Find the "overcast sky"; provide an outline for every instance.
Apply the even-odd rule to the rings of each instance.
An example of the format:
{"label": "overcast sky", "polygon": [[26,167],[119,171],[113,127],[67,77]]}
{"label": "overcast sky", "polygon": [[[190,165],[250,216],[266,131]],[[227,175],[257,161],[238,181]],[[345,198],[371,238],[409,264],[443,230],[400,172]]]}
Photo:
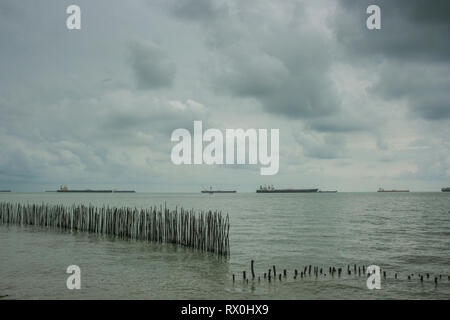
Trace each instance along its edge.
{"label": "overcast sky", "polygon": [[[261,184],[272,184],[278,187],[314,187],[344,191],[374,191],[379,188],[405,188],[414,191],[438,191],[450,183],[450,1],[401,0],[281,1],[136,0],[50,1],[1,0],[0,6],[0,189],[19,191],[40,191],[58,188],[62,183],[72,187],[130,188],[139,191],[198,191],[204,186],[252,191]],[[276,176],[260,176],[259,166],[177,166],[171,163],[171,132],[179,127],[193,130],[193,120],[203,120],[203,128],[280,128],[280,169]],[[66,9],[71,3],[81,6],[81,30],[67,30]],[[381,30],[367,30],[366,9],[371,3],[381,6]]]}

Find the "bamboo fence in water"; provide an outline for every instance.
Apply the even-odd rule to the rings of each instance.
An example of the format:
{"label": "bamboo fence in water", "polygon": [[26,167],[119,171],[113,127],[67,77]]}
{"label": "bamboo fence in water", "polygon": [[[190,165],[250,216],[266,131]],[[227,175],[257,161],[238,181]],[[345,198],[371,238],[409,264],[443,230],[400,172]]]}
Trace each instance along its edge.
{"label": "bamboo fence in water", "polygon": [[70,206],[43,204],[27,204],[0,202],[0,224],[30,225],[63,229],[74,231],[84,231],[123,238],[177,244],[203,251],[211,252],[221,256],[226,256],[230,255],[229,244],[229,216],[222,216],[221,212],[211,211],[196,213],[192,210],[179,209],[171,210],[163,206],[143,209],[124,207],[119,208],[106,206],[100,207],[81,205],[74,205]]}

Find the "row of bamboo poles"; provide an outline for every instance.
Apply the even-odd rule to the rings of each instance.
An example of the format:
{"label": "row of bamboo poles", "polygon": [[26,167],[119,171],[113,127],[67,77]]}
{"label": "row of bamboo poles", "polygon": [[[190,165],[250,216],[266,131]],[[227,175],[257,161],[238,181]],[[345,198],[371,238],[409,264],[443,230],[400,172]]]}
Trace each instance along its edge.
{"label": "row of bamboo poles", "polygon": [[177,244],[200,250],[214,253],[221,256],[226,256],[230,255],[229,244],[229,220],[228,213],[225,218],[219,211],[209,211],[196,213],[192,210],[178,209],[170,210],[164,206],[141,209],[125,207],[120,208],[107,206],[100,207],[81,205],[75,205],[70,206],[43,204],[25,204],[0,202],[0,223],[7,224],[30,225],[63,229],[74,231],[84,231],[123,238]]}

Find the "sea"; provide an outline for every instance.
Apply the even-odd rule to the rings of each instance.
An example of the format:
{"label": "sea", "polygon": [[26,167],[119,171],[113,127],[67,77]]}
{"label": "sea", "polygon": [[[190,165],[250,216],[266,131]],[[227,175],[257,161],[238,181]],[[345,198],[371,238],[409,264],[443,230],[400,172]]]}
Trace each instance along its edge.
{"label": "sea", "polygon": [[[230,217],[230,257],[222,257],[178,245],[123,239],[87,233],[32,226],[0,225],[0,299],[297,299],[450,299],[450,193],[435,192],[383,193],[317,193],[273,194],[240,193],[232,194],[170,193],[55,193],[0,193],[0,202],[61,204],[66,205],[85,204],[143,208],[164,205],[170,208],[181,207],[198,211],[217,210]],[[361,270],[371,265],[381,267],[380,289],[368,289],[367,276]],[[81,289],[68,290],[66,283],[68,278],[67,267],[76,264],[80,269]],[[251,277],[250,260],[254,261],[255,278]],[[330,274],[329,269],[343,269],[341,274]],[[272,269],[272,278],[270,282],[263,275]],[[277,274],[273,279],[273,265]],[[314,274],[314,267],[321,271]]]}

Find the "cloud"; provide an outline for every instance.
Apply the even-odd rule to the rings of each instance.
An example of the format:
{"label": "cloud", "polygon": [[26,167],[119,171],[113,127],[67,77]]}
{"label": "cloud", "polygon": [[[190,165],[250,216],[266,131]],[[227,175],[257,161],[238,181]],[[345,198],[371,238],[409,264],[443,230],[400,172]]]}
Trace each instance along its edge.
{"label": "cloud", "polygon": [[[335,17],[334,23],[334,29],[339,40],[348,50],[356,55],[380,55],[386,57],[395,58],[400,60],[435,61],[443,60],[447,62],[450,58],[450,44],[448,40],[450,36],[450,31],[448,27],[450,20],[448,13],[450,9],[450,3],[445,0],[435,0],[431,6],[427,0],[399,0],[395,1],[383,0],[364,0],[360,1],[352,0],[340,0],[341,9]],[[366,9],[371,3],[379,6],[381,10],[381,30],[373,31],[365,27],[367,16]]]}
{"label": "cloud", "polygon": [[[446,119],[450,119],[450,92],[448,88],[450,69],[450,17],[448,13],[450,9],[450,2],[443,0],[428,2],[423,0],[377,1],[356,1],[342,0],[332,25],[337,39],[344,50],[343,59],[357,64],[361,67],[373,65],[374,76],[377,80],[372,87],[371,93],[390,100],[403,99],[407,101],[411,114],[430,121]],[[381,30],[368,30],[365,26],[365,9],[371,4],[378,4],[381,9]]]}
{"label": "cloud", "polygon": [[[219,90],[235,96],[252,99],[259,102],[265,112],[291,118],[312,118],[330,115],[339,112],[340,106],[340,99],[330,78],[331,67],[333,60],[331,52],[334,43],[328,39],[325,31],[313,29],[307,22],[318,17],[305,11],[302,5],[296,5],[292,11],[290,5],[275,4],[255,8],[242,6],[236,15],[227,16],[228,25],[233,25],[239,35],[234,42],[225,47],[219,45],[220,50],[212,49],[217,54],[218,60],[214,67],[216,86]],[[209,28],[214,38],[221,39],[222,28],[213,27]],[[275,10],[276,15],[271,17],[269,10]]]}
{"label": "cloud", "polygon": [[307,127],[313,130],[320,132],[338,133],[349,132],[354,132],[365,131],[371,128],[357,118],[354,119],[341,117],[327,117],[325,118],[320,118],[315,120],[309,121]]}
{"label": "cloud", "polygon": [[345,138],[342,137],[335,134],[297,134],[296,139],[297,143],[302,147],[304,155],[310,158],[323,159],[334,159],[341,158],[345,157],[347,152],[346,147]]}
{"label": "cloud", "polygon": [[228,12],[226,5],[223,5],[217,2],[219,1],[203,0],[178,0],[174,1],[168,1],[170,4],[170,11],[176,16],[180,18],[198,21],[201,20],[211,20],[216,19],[221,16],[226,15]]}
{"label": "cloud", "polygon": [[[204,128],[280,128],[280,173],[263,181],[281,186],[298,184],[344,186],[349,190],[378,188],[379,179],[404,179],[420,188],[436,188],[448,181],[450,125],[448,84],[450,79],[448,1],[382,1],[218,0],[156,0],[131,3],[81,0],[83,27],[79,32],[67,31],[64,21],[65,4],[55,0],[33,3],[5,0],[0,5],[0,41],[4,50],[0,50],[0,189],[32,190],[37,191],[67,183],[72,187],[112,187],[125,184],[140,190],[171,190],[192,191],[192,184],[205,185],[225,181],[239,190],[251,190],[262,181],[256,166],[239,166],[240,170],[230,170],[225,166],[174,166],[170,160],[170,133],[177,128],[192,130],[193,120],[202,120]],[[366,6],[377,2],[382,8],[382,29],[372,32],[365,28]],[[412,141],[422,141],[419,149],[411,145]]]}
{"label": "cloud", "polygon": [[131,59],[131,65],[133,69],[137,85],[142,89],[155,89],[159,88],[170,87],[174,80],[176,72],[176,67],[174,62],[170,60],[170,59],[161,47],[153,43],[134,42],[130,45]]}
{"label": "cloud", "polygon": [[450,65],[430,64],[396,63],[394,67],[389,61],[379,67],[380,80],[373,86],[372,91],[386,99],[406,99],[408,103],[410,110],[413,114],[427,120],[442,120],[450,118],[450,93],[449,89],[450,77]]}

